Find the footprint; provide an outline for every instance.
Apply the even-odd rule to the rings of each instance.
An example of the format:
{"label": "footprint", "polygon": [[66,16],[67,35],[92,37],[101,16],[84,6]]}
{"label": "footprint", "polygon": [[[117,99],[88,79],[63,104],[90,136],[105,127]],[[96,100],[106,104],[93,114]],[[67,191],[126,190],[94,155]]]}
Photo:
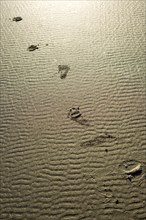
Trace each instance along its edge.
{"label": "footprint", "polygon": [[75,119],[74,120],[80,117],[81,117],[82,114],[81,113],[79,107],[76,108],[74,107],[70,109],[68,113],[68,117],[71,119]]}
{"label": "footprint", "polygon": [[122,171],[123,172],[127,175],[127,177],[131,182],[132,178],[141,176],[142,172],[142,164],[139,162],[135,160],[130,160],[128,161],[124,161],[121,165],[120,163],[120,168]]}
{"label": "footprint", "polygon": [[70,67],[67,65],[58,65],[58,73],[60,73],[60,77],[61,79],[65,79],[69,70],[70,70]]}
{"label": "footprint", "polygon": [[70,109],[68,113],[68,117],[72,120],[73,120],[81,125],[89,126],[90,125],[89,120],[83,118],[82,113],[80,111],[79,107],[76,108],[74,107]]}
{"label": "footprint", "polygon": [[39,49],[38,45],[31,45],[26,49],[31,52],[37,50],[35,49]]}
{"label": "footprint", "polygon": [[22,17],[18,16],[19,17],[15,17],[11,20],[17,22],[18,22],[22,20]]}
{"label": "footprint", "polygon": [[97,136],[89,140],[82,143],[81,146],[90,146],[88,147],[93,146],[94,146],[94,145],[106,142],[110,142],[109,141],[111,142],[114,138],[115,140],[115,137],[111,135],[106,132],[104,133],[106,134],[101,135],[97,135]]}

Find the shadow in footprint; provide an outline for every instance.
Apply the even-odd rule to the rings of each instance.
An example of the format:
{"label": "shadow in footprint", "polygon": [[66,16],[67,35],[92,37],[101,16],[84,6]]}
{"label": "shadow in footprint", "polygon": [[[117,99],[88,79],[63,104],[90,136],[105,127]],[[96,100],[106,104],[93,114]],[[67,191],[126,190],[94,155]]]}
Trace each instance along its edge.
{"label": "shadow in footprint", "polygon": [[90,126],[90,124],[89,120],[85,119],[81,116],[81,117],[73,119],[71,120],[73,120],[81,125],[88,126]]}

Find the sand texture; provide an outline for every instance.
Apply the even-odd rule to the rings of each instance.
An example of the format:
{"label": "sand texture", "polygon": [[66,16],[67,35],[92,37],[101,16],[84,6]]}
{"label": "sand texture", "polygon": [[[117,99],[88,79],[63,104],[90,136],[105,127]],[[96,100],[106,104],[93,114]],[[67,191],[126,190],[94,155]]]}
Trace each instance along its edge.
{"label": "sand texture", "polygon": [[145,155],[146,143],[146,128],[145,105],[146,101],[145,80],[145,3],[141,0],[121,0],[107,1],[102,1],[14,1],[1,1],[1,18],[0,22],[1,32],[0,104],[0,220],[7,220],[138,220],[146,219],[145,203],[146,187],[146,159]]}

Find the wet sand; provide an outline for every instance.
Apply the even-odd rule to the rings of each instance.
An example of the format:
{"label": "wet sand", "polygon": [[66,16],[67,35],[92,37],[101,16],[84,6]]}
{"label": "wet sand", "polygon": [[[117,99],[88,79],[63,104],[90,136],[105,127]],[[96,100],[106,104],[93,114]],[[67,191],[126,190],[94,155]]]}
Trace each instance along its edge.
{"label": "wet sand", "polygon": [[[22,1],[1,1],[1,53],[2,61],[0,77],[0,141],[1,170],[0,175],[0,200],[1,206],[0,219],[5,220],[13,219],[56,220],[146,220],[145,203],[146,157],[145,159],[146,137],[145,98],[145,55],[144,51],[145,39],[145,6],[144,1],[120,1],[76,1],[72,2]],[[59,65],[68,66],[68,71],[62,78],[58,70]],[[13,18],[21,16],[22,20],[15,22]],[[27,50],[32,44],[38,48],[31,47],[32,51]]]}

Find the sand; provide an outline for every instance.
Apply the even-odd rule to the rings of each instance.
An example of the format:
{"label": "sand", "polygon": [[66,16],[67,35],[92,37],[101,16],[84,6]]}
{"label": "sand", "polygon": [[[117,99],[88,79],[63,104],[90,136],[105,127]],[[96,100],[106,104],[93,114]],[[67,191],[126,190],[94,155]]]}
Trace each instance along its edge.
{"label": "sand", "polygon": [[[13,219],[55,220],[146,220],[145,203],[145,180],[146,162],[145,158],[146,138],[145,97],[145,6],[144,1],[116,1],[76,1],[72,2],[62,1],[1,1],[1,55],[2,59],[0,78],[0,141],[0,180],[0,200],[1,206],[0,219],[5,220]],[[79,109],[81,113],[82,118],[75,120],[68,116],[70,109]],[[70,68],[65,77],[61,78],[58,69],[58,65],[64,65]],[[32,45],[39,45],[38,49],[30,52],[27,48]],[[12,22],[13,17],[22,17],[20,22]],[[130,171],[141,168],[136,171]]]}

